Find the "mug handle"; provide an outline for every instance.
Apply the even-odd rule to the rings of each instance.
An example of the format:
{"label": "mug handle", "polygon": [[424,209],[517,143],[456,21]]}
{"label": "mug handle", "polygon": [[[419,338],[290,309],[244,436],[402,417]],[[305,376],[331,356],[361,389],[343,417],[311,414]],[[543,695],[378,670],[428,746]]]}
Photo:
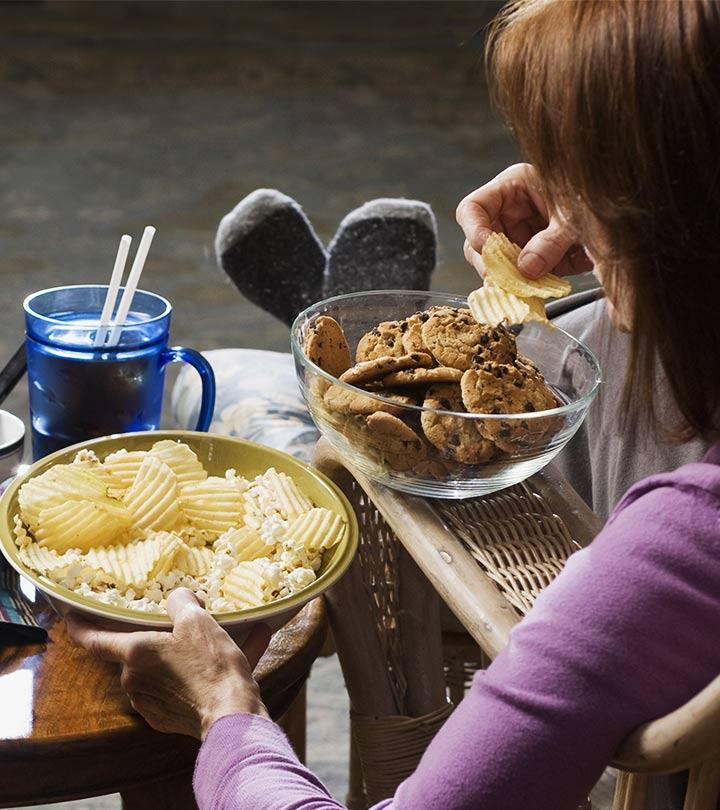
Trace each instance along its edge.
{"label": "mug handle", "polygon": [[200,376],[202,384],[202,392],[200,410],[195,431],[207,432],[211,422],[214,410],[216,394],[216,388],[214,372],[210,364],[198,351],[184,347],[169,347],[162,352],[161,359],[162,366],[172,362],[186,362],[194,368]]}

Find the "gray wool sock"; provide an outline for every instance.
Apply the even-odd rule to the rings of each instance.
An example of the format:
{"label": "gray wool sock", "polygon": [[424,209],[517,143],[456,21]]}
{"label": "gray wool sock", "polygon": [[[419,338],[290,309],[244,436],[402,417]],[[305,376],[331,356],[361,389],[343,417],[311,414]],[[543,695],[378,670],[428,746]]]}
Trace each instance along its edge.
{"label": "gray wool sock", "polygon": [[429,289],[432,274],[436,261],[437,226],[434,215],[429,205],[419,201],[383,198],[371,201],[348,214],[343,220],[328,249],[328,259],[323,286],[323,297],[345,293],[375,289]]}
{"label": "gray wool sock", "polygon": [[261,308],[290,325],[299,312],[322,297],[322,285],[326,262],[326,252],[299,204],[289,196],[272,189],[258,189],[239,202],[234,209],[222,218],[216,235],[215,248],[218,263],[243,295]]}

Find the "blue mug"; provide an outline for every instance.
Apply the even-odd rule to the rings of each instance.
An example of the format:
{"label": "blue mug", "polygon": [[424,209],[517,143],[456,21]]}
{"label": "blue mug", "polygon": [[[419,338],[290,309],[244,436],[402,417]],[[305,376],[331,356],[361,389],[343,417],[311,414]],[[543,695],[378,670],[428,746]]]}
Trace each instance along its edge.
{"label": "blue mug", "polygon": [[107,285],[77,285],[49,289],[34,293],[25,299],[26,345],[33,455],[36,459],[80,441],[116,433],[159,429],[166,367],[169,362],[184,361],[196,368],[202,380],[202,397],[197,431],[207,431],[213,414],[215,398],[215,381],[211,366],[199,352],[183,347],[167,347],[172,306],[165,298],[150,292],[137,290],[117,344],[111,347],[93,347],[107,290]]}

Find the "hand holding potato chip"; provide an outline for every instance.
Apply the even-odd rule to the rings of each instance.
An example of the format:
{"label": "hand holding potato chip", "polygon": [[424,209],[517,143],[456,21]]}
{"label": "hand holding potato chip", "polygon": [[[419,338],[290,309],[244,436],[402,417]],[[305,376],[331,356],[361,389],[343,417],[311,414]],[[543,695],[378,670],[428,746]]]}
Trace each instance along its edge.
{"label": "hand holding potato chip", "polygon": [[530,164],[517,164],[507,168],[492,180],[466,196],[457,207],[456,218],[465,235],[465,258],[484,276],[481,254],[487,238],[494,232],[504,232],[513,242],[524,246],[519,254],[518,269],[527,278],[538,278],[551,271],[560,276],[588,272],[593,266],[580,245],[573,242],[559,218],[550,213],[540,190],[536,172]]}

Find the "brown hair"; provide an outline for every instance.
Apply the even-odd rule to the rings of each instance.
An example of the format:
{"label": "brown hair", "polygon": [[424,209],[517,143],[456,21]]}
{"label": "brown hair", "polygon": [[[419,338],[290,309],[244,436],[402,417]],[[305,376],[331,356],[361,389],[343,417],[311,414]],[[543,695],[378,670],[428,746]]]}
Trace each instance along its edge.
{"label": "brown hair", "polygon": [[507,118],[527,159],[535,165],[550,206],[566,216],[576,239],[586,245],[601,265],[608,293],[627,291],[632,327],[631,354],[626,381],[626,401],[658,427],[662,417],[653,407],[655,360],[660,358],[684,422],[674,435],[720,439],[720,4],[712,0],[526,0],[509,4],[491,25],[486,55],[493,94]]}

